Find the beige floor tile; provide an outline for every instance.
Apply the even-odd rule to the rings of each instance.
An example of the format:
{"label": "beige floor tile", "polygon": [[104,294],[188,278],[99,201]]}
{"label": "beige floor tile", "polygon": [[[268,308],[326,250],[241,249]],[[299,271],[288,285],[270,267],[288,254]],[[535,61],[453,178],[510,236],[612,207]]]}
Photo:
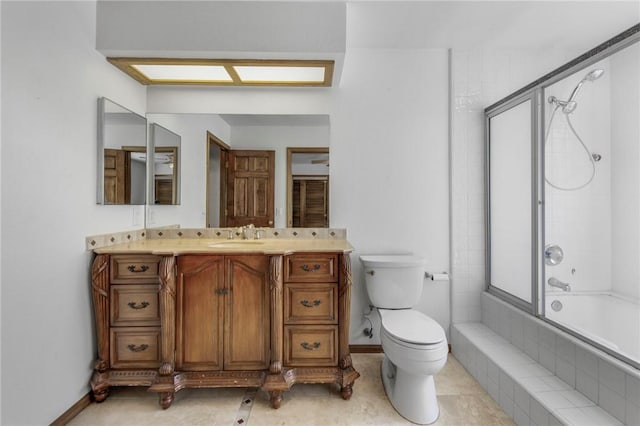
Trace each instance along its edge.
{"label": "beige floor tile", "polygon": [[[355,383],[353,396],[348,402],[341,398],[339,386],[331,384],[294,385],[290,391],[285,392],[280,410],[273,410],[269,404],[269,394],[258,390],[248,421],[243,426],[301,425],[310,426],[341,425],[412,425],[393,409],[385,394],[380,378],[380,368],[384,354],[353,354],[353,364],[362,376]],[[149,425],[159,426],[170,425],[234,425],[246,388],[186,389],[179,391],[172,406],[166,410],[159,408],[157,394],[147,392],[144,388],[124,387],[113,389],[105,402],[92,404],[69,423],[73,426],[132,425],[140,426]],[[436,388],[441,411],[437,426],[513,425],[512,421],[466,371],[455,358],[450,355],[447,364],[436,378]]]}

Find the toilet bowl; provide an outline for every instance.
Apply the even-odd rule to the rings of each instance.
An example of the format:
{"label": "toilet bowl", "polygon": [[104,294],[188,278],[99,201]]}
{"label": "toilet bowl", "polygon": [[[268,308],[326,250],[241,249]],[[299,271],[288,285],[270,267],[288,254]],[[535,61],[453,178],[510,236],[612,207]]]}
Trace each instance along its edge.
{"label": "toilet bowl", "polygon": [[439,412],[433,375],[439,372],[446,363],[448,352],[448,347],[444,331],[440,325],[428,316],[412,309],[394,310],[379,309],[381,324],[380,338],[385,356],[381,369],[382,381],[388,398],[396,410],[409,421],[419,424],[429,424],[438,420]]}
{"label": "toilet bowl", "polygon": [[411,255],[372,255],[360,257],[365,269],[365,283],[372,305],[376,307],[381,319],[380,338],[385,356],[381,368],[381,375],[385,391],[391,403],[398,413],[413,423],[422,424],[430,424],[438,419],[439,411],[433,375],[439,372],[446,363],[448,352],[448,346],[444,330],[437,322],[425,314],[411,308],[419,301],[423,291],[425,272],[425,259]]}

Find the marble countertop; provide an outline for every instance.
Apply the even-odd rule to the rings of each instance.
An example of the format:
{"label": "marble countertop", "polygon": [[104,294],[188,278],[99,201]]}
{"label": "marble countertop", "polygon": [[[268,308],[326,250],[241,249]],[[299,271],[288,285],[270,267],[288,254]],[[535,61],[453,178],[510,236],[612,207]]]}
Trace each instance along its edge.
{"label": "marble countertop", "polygon": [[148,239],[93,249],[96,254],[144,254],[167,255],[200,254],[250,254],[283,255],[294,253],[335,252],[349,253],[354,249],[346,239],[272,239],[268,238],[256,240],[227,239],[185,238],[169,238],[165,239]]}

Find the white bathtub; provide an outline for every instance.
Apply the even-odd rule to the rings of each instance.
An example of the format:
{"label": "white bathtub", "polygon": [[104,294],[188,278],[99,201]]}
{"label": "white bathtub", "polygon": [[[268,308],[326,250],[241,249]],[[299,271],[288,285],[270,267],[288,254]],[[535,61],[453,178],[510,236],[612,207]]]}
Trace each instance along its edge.
{"label": "white bathtub", "polygon": [[[640,305],[620,297],[607,293],[566,293],[550,292],[545,295],[545,314],[547,318],[571,329],[598,343],[611,349],[636,362],[640,362]],[[557,309],[559,305],[553,301],[561,302],[562,308],[558,311],[552,309],[552,303]]]}

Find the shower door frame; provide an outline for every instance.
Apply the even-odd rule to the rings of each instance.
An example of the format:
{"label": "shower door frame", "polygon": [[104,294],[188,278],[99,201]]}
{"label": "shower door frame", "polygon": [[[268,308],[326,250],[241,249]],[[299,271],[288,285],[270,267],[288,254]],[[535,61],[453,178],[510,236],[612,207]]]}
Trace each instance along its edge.
{"label": "shower door frame", "polygon": [[[543,142],[546,111],[546,104],[543,98],[546,89],[557,82],[590,66],[635,43],[640,43],[640,23],[630,28],[545,75],[489,106],[485,110],[485,238],[486,254],[485,258],[486,290],[491,294],[580,340],[584,341],[617,359],[640,370],[640,363],[625,356],[563,325],[548,319],[545,314],[545,272],[542,249],[545,243],[545,189],[544,180],[545,154]],[[532,99],[532,198],[532,241],[534,246],[532,250],[531,284],[532,300],[530,304],[492,285],[491,280],[490,175],[490,132],[489,119],[527,100]]]}
{"label": "shower door frame", "polygon": [[[539,286],[538,279],[540,272],[537,267],[539,246],[539,238],[541,227],[544,222],[540,219],[543,213],[540,190],[537,177],[540,164],[540,142],[539,122],[541,118],[539,104],[540,90],[536,88],[521,92],[516,96],[510,97],[485,109],[485,189],[486,193],[485,200],[485,218],[486,234],[485,245],[486,251],[485,278],[488,292],[527,312],[535,314],[539,296],[538,290]],[[491,129],[490,120],[499,115],[528,101],[531,103],[530,111],[531,131],[531,180],[531,240],[532,244],[530,256],[531,262],[531,302],[526,301],[492,284],[491,265],[491,207],[491,177],[490,158],[491,150],[490,137]]]}

